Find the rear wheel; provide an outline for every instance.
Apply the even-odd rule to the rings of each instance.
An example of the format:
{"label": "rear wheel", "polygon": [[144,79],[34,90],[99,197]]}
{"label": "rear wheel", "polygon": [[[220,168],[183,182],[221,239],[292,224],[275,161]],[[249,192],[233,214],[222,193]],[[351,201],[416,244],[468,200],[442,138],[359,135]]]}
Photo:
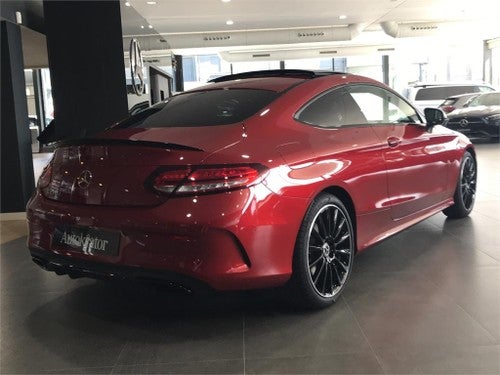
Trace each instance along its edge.
{"label": "rear wheel", "polygon": [[332,304],[341,294],[351,273],[354,253],[354,232],[351,218],[343,203],[333,195],[327,194],[320,194],[309,208],[305,216],[298,235],[294,253],[292,278],[289,285],[291,289],[294,301],[305,307],[321,308]]}
{"label": "rear wheel", "polygon": [[473,208],[475,200],[477,184],[477,167],[475,159],[469,151],[466,151],[461,163],[459,177],[454,196],[454,204],[442,211],[445,215],[451,218],[463,218],[469,215]]}

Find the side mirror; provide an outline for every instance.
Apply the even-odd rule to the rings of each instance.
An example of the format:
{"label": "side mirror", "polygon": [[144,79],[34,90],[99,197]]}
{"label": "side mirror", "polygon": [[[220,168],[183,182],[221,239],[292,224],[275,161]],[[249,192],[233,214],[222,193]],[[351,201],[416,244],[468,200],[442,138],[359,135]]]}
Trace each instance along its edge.
{"label": "side mirror", "polygon": [[435,125],[442,124],[444,123],[446,119],[446,115],[445,114],[441,109],[435,108],[425,108],[424,111],[426,121],[427,125],[427,128],[431,128]]}

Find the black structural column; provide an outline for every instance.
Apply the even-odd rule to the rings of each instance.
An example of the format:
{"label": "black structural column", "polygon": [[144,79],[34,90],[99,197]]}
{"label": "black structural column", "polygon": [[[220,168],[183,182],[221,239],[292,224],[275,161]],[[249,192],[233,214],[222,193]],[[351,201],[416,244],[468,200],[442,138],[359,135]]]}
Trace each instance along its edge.
{"label": "black structural column", "polygon": [[483,45],[483,82],[488,82],[486,83],[492,84],[493,76],[493,56],[492,49],[490,48],[487,40],[484,40]]}
{"label": "black structural column", "polygon": [[25,86],[24,70],[20,26],[6,21],[1,21],[1,139],[1,212],[19,212],[25,210],[25,206],[34,189],[34,177],[31,148],[31,137],[29,128]]}
{"label": "black structural column", "polygon": [[389,85],[389,56],[387,55],[383,55],[382,58],[382,65],[383,79],[383,83],[387,85]]}
{"label": "black structural column", "polygon": [[76,138],[91,135],[106,128],[127,115],[128,110],[120,9],[119,1],[51,1],[43,2],[48,53],[54,105],[55,135],[58,139]]}
{"label": "black structural column", "polygon": [[180,55],[173,55],[172,62],[174,69],[174,71],[175,91],[180,92],[184,91],[183,65],[182,56]]}

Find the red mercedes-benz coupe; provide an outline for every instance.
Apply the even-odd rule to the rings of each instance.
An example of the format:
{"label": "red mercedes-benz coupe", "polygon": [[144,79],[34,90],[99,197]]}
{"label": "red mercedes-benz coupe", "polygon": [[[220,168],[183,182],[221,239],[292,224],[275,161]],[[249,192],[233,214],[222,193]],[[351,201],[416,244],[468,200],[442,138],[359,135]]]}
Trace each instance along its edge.
{"label": "red mercedes-benz coupe", "polygon": [[474,148],[465,136],[441,126],[444,116],[439,109],[426,109],[426,120],[412,105],[385,85],[371,79],[351,74],[288,70],[245,73],[217,78],[207,85],[178,95],[134,115],[90,139],[81,139],[60,144],[39,180],[37,190],[27,206],[29,229],[28,244],[34,261],[45,269],[75,277],[80,276],[143,279],[179,283],[189,288],[200,282],[218,290],[235,290],[283,286],[293,292],[293,298],[306,306],[319,307],[328,305],[339,297],[351,273],[354,254],[440,211],[452,218],[468,216],[474,204],[476,185],[476,161]]}

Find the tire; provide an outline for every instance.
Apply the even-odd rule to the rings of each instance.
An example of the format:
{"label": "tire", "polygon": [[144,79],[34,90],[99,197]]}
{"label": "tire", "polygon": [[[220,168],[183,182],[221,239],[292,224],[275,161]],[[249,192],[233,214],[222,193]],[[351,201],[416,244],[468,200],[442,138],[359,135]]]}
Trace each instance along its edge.
{"label": "tire", "polygon": [[476,161],[470,152],[466,151],[461,162],[459,176],[454,196],[454,204],[442,211],[448,218],[463,218],[468,216],[471,212],[473,208],[476,196],[477,180],[477,166]]}
{"label": "tire", "polygon": [[341,294],[351,274],[355,249],[355,236],[351,216],[342,202],[333,195],[322,193],[313,201],[304,218],[298,233],[294,252],[292,277],[288,285],[292,301],[302,307],[311,308],[322,308],[330,305],[336,301]]}

